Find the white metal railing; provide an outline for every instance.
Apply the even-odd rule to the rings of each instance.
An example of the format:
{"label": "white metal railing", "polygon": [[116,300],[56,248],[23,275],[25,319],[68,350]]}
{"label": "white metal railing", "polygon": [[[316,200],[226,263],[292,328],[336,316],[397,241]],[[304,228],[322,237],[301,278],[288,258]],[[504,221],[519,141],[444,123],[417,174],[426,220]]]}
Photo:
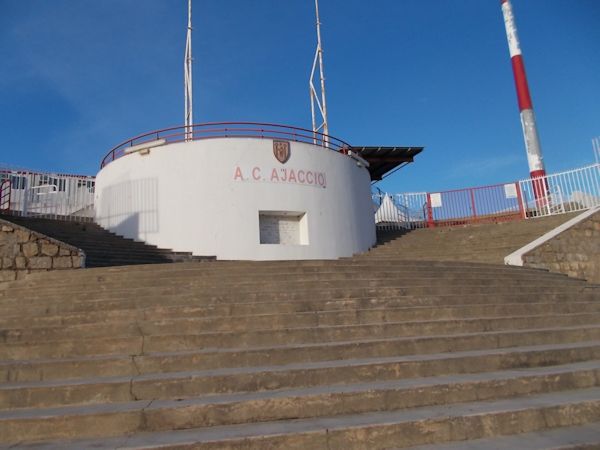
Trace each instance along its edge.
{"label": "white metal railing", "polygon": [[438,192],[393,194],[380,192],[373,194],[375,221],[379,230],[398,230],[425,227],[460,225],[470,223],[493,222],[533,218],[581,211],[600,205],[600,164],[596,163],[588,166],[533,179],[528,179],[509,183]]}
{"label": "white metal railing", "polygon": [[387,231],[403,229],[412,229],[426,226],[426,215],[427,193],[415,193],[393,194],[377,193],[372,196],[374,204],[375,216],[375,220],[378,229]]}
{"label": "white metal railing", "polygon": [[[594,164],[577,169],[566,171],[539,178],[523,180],[519,182],[523,200],[524,207],[527,217],[539,217],[566,213],[586,210],[594,206],[600,205],[600,164]],[[538,195],[542,192],[548,195]],[[536,191],[538,194],[536,199]]]}
{"label": "white metal railing", "polygon": [[76,220],[90,220],[93,216],[93,209],[95,182],[94,177],[47,173],[7,169],[0,169],[0,180],[10,184],[10,205],[3,212],[15,215],[40,217],[57,219]]}

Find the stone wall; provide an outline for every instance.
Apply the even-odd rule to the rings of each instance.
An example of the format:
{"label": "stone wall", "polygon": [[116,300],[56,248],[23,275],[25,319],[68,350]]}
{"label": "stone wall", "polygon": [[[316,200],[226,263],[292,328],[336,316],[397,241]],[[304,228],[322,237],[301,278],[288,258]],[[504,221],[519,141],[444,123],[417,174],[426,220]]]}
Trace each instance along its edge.
{"label": "stone wall", "polygon": [[0,282],[12,281],[24,277],[27,273],[52,270],[68,270],[83,268],[85,263],[85,254],[77,248],[4,220],[0,219]]}
{"label": "stone wall", "polygon": [[546,269],[552,271],[587,280],[593,283],[600,283],[600,211],[570,228],[564,231],[545,243],[523,255],[523,266],[528,267]]}

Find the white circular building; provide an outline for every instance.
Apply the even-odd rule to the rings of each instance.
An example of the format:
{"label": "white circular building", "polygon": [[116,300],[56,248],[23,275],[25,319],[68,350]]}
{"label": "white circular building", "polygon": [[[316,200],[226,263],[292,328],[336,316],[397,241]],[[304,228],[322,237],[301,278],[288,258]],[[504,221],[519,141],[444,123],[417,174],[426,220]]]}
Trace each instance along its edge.
{"label": "white circular building", "polygon": [[373,173],[368,172],[369,163],[343,141],[307,130],[283,126],[249,123],[195,125],[152,132],[124,142],[106,155],[96,179],[95,202],[95,222],[117,234],[161,247],[221,259],[251,260],[324,259],[344,257],[368,250],[376,240],[370,185]]}

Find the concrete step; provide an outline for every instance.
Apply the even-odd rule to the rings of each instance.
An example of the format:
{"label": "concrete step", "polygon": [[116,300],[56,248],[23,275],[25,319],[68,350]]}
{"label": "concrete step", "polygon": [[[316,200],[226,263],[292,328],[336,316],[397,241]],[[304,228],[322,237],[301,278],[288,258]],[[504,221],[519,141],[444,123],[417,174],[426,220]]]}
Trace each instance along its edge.
{"label": "concrete step", "polygon": [[[143,279],[154,277],[164,280],[197,277],[204,279],[216,278],[248,279],[252,276],[268,277],[279,280],[291,277],[335,277],[346,278],[352,275],[387,277],[403,275],[407,277],[413,275],[428,278],[455,277],[461,275],[468,277],[484,276],[493,276],[514,277],[518,279],[530,277],[543,277],[549,279],[562,279],[566,280],[570,278],[557,274],[550,274],[546,271],[534,269],[518,269],[511,266],[487,265],[479,264],[476,268],[469,265],[463,267],[450,263],[439,262],[432,266],[426,261],[416,261],[404,262],[395,258],[390,258],[391,264],[340,265],[325,267],[309,265],[297,266],[265,267],[261,264],[245,267],[232,267],[221,262],[200,265],[192,263],[181,263],[181,270],[169,270],[167,265],[139,266],[125,270],[115,268],[111,269],[78,271],[64,273],[64,281],[85,281],[113,283],[129,280],[133,277]],[[12,283],[17,288],[39,285],[52,278],[52,274],[42,273],[33,274],[22,283]]]}
{"label": "concrete step", "polygon": [[132,376],[233,368],[248,368],[266,366],[286,366],[290,370],[295,368],[306,369],[308,364],[322,362],[321,367],[327,367],[327,361],[347,361],[347,365],[364,367],[363,378],[357,378],[364,381],[369,367],[377,368],[376,372],[395,373],[395,377],[429,376],[469,371],[486,371],[542,365],[565,364],[600,358],[600,343],[596,341],[574,341],[570,343],[556,342],[546,335],[544,340],[537,336],[538,345],[524,347],[519,343],[509,342],[505,333],[502,348],[488,339],[465,344],[465,336],[455,337],[449,345],[440,349],[450,353],[435,353],[439,349],[431,348],[434,339],[415,341],[413,350],[402,340],[372,340],[362,343],[341,343],[237,349],[214,349],[152,353],[97,356],[84,355],[77,357],[69,355],[65,358],[7,361],[0,362],[0,379],[6,382],[4,394],[7,404],[15,405],[14,401],[31,401],[30,397],[11,392],[22,388],[29,389],[45,388],[35,383],[53,381],[64,386],[66,380],[100,377],[128,377]]}
{"label": "concrete step", "polygon": [[103,437],[95,440],[63,442],[51,444],[63,448],[114,448],[124,446],[139,449],[145,448],[246,449],[258,448],[315,449],[358,449],[367,444],[369,449],[381,449],[401,446],[406,447],[430,443],[482,438],[545,430],[553,426],[579,426],[600,421],[600,387],[570,391],[564,391],[482,402],[458,403],[450,408],[446,405],[357,414],[212,427],[179,431],[147,432],[110,439]]}
{"label": "concrete step", "polygon": [[[413,356],[370,357],[339,360],[306,361],[287,359],[287,364],[257,366],[251,365],[217,368],[219,359],[227,366],[225,355],[206,352],[195,356],[198,365],[189,370],[174,371],[165,364],[168,355],[151,355],[136,359],[136,373],[118,376],[102,377],[92,375],[87,378],[5,383],[0,388],[0,409],[42,407],[53,407],[78,404],[92,404],[136,400],[173,399],[241,392],[256,392],[402,379],[409,378],[485,372],[541,366],[579,363],[595,359],[599,353],[598,341],[582,343],[495,349],[474,350],[451,353]],[[170,358],[180,369],[192,361],[177,354]],[[209,364],[201,360],[202,355],[217,363],[207,369],[199,369]],[[260,359],[260,355],[254,355],[255,362]],[[156,370],[157,365],[162,367],[162,372]],[[285,356],[279,356],[280,361],[285,361]],[[127,367],[122,361],[122,370]]]}
{"label": "concrete step", "polygon": [[[139,355],[148,353],[177,351],[187,351],[218,348],[243,350],[255,348],[288,349],[305,346],[307,350],[319,352],[319,345],[323,346],[323,351],[330,351],[336,343],[347,350],[369,348],[382,354],[389,351],[388,345],[397,345],[393,354],[410,354],[416,348],[428,353],[436,351],[467,350],[481,348],[511,347],[520,345],[519,339],[529,339],[528,343],[540,345],[552,342],[563,343],[594,340],[600,335],[600,325],[587,324],[579,326],[568,326],[521,330],[517,329],[504,329],[495,331],[467,333],[433,334],[426,336],[396,336],[384,326],[376,327],[361,327],[365,333],[371,331],[378,334],[362,338],[352,334],[352,327],[343,327],[339,330],[330,328],[313,330],[309,329],[295,329],[288,338],[282,331],[266,331],[238,333],[203,333],[192,335],[172,335],[150,336],[85,338],[47,342],[3,344],[0,348],[0,358],[6,361],[75,357],[89,355]],[[433,349],[433,345],[439,345],[438,350]]]}
{"label": "concrete step", "polygon": [[238,339],[251,342],[272,338],[275,342],[282,341],[284,332],[291,339],[301,339],[308,331],[313,336],[327,340],[334,336],[344,339],[370,337],[409,336],[418,334],[424,336],[435,334],[470,333],[511,329],[542,328],[552,326],[566,326],[590,324],[600,324],[600,313],[585,313],[484,317],[425,320],[409,321],[398,318],[394,321],[380,320],[339,324],[320,324],[313,321],[302,324],[293,319],[279,324],[271,322],[260,324],[255,322],[245,326],[231,326],[226,323],[211,330],[210,322],[206,327],[207,320],[200,318],[179,318],[146,320],[133,323],[111,323],[43,328],[21,328],[3,329],[0,334],[0,344],[24,344],[31,345],[42,342],[46,343],[76,339],[84,339],[130,337],[186,336],[205,337],[211,342],[221,342],[223,346]]}
{"label": "concrete step", "polygon": [[428,228],[398,233],[395,238],[390,232],[381,237],[385,242],[358,258],[383,261],[390,257],[398,259],[417,259],[424,260],[431,259],[439,261],[465,261],[503,264],[503,258],[507,255],[568,220],[576,214],[572,214],[539,219],[497,224],[487,224],[453,227]]}
{"label": "concrete step", "polygon": [[176,305],[121,309],[81,313],[61,313],[57,315],[7,315],[0,318],[0,329],[5,330],[15,329],[15,322],[29,329],[76,326],[90,324],[121,323],[133,323],[142,321],[175,319],[183,317],[203,320],[199,326],[203,331],[234,330],[271,327],[276,328],[285,327],[291,322],[298,326],[345,325],[375,322],[391,322],[403,320],[441,320],[465,318],[486,317],[582,313],[600,313],[600,302],[551,302],[488,304],[479,305],[474,303],[465,305],[449,306],[406,306],[361,308],[359,304],[354,308],[349,304],[344,304],[345,308],[329,310],[325,309],[304,312],[296,311],[290,312],[290,307],[283,307],[280,312],[273,306],[290,306],[279,302],[265,307],[265,312],[256,314],[252,311],[237,310],[226,305],[218,305],[210,307]]}
{"label": "concrete step", "polygon": [[600,422],[595,422],[581,426],[564,427],[528,433],[522,433],[514,435],[467,441],[462,440],[457,442],[410,447],[410,450],[507,450],[515,449],[526,450],[596,450],[600,448]]}
{"label": "concrete step", "polygon": [[[347,273],[343,274],[297,275],[290,279],[274,279],[258,274],[241,278],[226,276],[199,276],[173,277],[168,279],[137,277],[130,279],[128,285],[120,280],[112,280],[108,282],[85,280],[78,280],[68,284],[51,286],[44,289],[47,294],[68,292],[72,293],[85,291],[92,284],[102,285],[104,289],[141,289],[132,282],[144,282],[144,289],[156,286],[165,287],[178,286],[188,288],[223,288],[223,284],[227,283],[231,288],[271,287],[276,288],[296,288],[314,283],[327,287],[338,287],[351,285],[357,287],[371,286],[444,285],[453,284],[462,286],[475,285],[483,286],[503,284],[515,285],[580,286],[588,285],[582,280],[568,279],[563,276],[553,276],[545,277],[538,274],[519,277],[513,277],[501,274],[480,275],[466,274],[462,277],[458,274],[449,274],[438,276],[434,274],[419,273],[387,274],[375,275],[359,273]],[[10,298],[17,298],[21,293],[29,295],[34,294],[37,286],[33,284],[10,290]],[[8,292],[4,292],[3,297],[9,297]]]}
{"label": "concrete step", "polygon": [[[361,295],[340,295],[329,292],[329,298],[308,299],[304,296],[293,295],[275,296],[246,295],[241,298],[236,296],[212,295],[200,301],[194,293],[175,295],[161,294],[156,296],[131,299],[126,296],[106,300],[49,302],[45,304],[21,305],[11,307],[3,317],[17,320],[34,316],[47,317],[88,313],[97,314],[136,310],[148,316],[154,311],[170,310],[172,314],[177,315],[179,310],[190,314],[206,316],[222,315],[233,316],[259,314],[328,311],[348,309],[415,307],[448,307],[470,305],[492,305],[508,303],[527,304],[532,302],[554,304],[558,302],[590,302],[599,300],[598,292],[587,290],[577,292],[549,293],[541,295],[533,295],[521,292],[507,295],[491,293],[436,295],[399,295],[394,292],[378,295],[372,292]],[[164,307],[167,296],[171,301]]]}
{"label": "concrete step", "polygon": [[384,280],[376,281],[350,287],[348,282],[318,283],[299,285],[279,285],[266,283],[239,287],[232,285],[226,286],[212,285],[195,288],[186,286],[184,284],[161,287],[124,287],[117,289],[100,289],[86,292],[83,287],[70,292],[61,290],[46,294],[34,290],[19,297],[7,292],[0,304],[8,307],[16,305],[31,306],[45,302],[62,301],[85,299],[89,302],[100,300],[108,300],[129,297],[135,292],[138,297],[194,295],[199,299],[218,299],[222,301],[251,302],[258,300],[265,301],[269,299],[288,300],[367,297],[372,296],[410,296],[467,295],[484,294],[490,291],[497,295],[509,296],[515,292],[539,297],[548,294],[581,294],[587,286],[583,284],[564,284],[542,283],[510,282],[496,284],[482,280],[476,284],[458,283],[437,284],[433,283],[411,284],[401,281],[392,280],[388,282]]}
{"label": "concrete step", "polygon": [[409,286],[400,283],[390,285],[349,288],[345,287],[326,287],[318,288],[318,284],[294,289],[286,287],[278,290],[275,286],[263,289],[258,286],[247,288],[236,288],[220,289],[216,287],[188,288],[182,286],[147,288],[139,289],[99,290],[93,291],[86,296],[84,291],[76,293],[56,292],[46,297],[38,293],[0,300],[0,305],[8,311],[44,310],[44,308],[96,308],[111,309],[111,304],[115,304],[116,309],[121,309],[128,304],[147,305],[164,302],[164,298],[168,296],[179,304],[186,303],[185,299],[193,299],[196,306],[215,304],[246,303],[303,301],[307,303],[315,303],[343,299],[366,299],[375,297],[381,299],[392,297],[408,299],[408,306],[411,298],[428,299],[437,299],[437,303],[443,303],[445,298],[462,296],[466,298],[484,296],[491,291],[497,300],[522,297],[528,294],[531,301],[545,297],[550,300],[555,296],[563,295],[574,300],[581,295],[594,295],[595,291],[584,286],[519,284],[489,285],[426,285]]}
{"label": "concrete step", "polygon": [[[118,403],[55,408],[23,409],[0,412],[0,442],[18,442],[72,437],[77,429],[77,437],[110,437],[133,433],[243,424],[251,417],[256,422],[297,419],[311,419],[330,416],[369,413],[478,401],[491,401],[519,396],[593,388],[600,386],[600,361],[592,361],[565,367],[549,367],[484,373],[350,384],[326,387],[271,391],[262,393],[244,393],[199,397],[182,400],[136,400]],[[87,427],[94,421],[95,427]]]}

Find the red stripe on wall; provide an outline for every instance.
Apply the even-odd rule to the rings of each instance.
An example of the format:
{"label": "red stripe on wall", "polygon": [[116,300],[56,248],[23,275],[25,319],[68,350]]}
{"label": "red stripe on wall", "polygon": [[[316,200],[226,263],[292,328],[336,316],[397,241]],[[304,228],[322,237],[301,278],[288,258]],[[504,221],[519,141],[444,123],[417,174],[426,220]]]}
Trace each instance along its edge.
{"label": "red stripe on wall", "polygon": [[527,109],[532,109],[533,107],[525,71],[523,59],[521,55],[515,55],[512,59],[512,64],[520,111]]}

